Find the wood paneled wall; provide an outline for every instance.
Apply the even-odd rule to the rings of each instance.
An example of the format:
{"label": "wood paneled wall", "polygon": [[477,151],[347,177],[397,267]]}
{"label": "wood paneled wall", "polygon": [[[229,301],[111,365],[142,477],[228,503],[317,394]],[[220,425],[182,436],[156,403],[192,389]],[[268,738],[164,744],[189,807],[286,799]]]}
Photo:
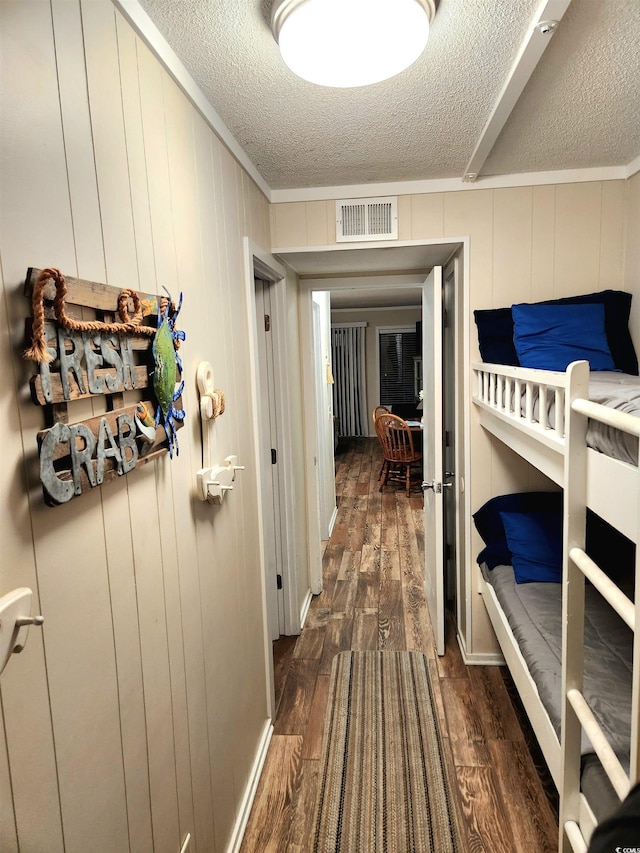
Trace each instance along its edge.
{"label": "wood paneled wall", "polygon": [[[640,282],[637,269],[630,271],[631,245],[637,245],[637,233],[633,236],[633,211],[637,210],[637,190],[631,191],[624,180],[398,196],[399,240],[469,237],[469,285],[470,311],[467,323],[472,361],[480,359],[473,310],[612,288],[625,288],[637,292],[632,319],[632,328],[640,329]],[[541,477],[505,446],[489,438],[479,426],[472,406],[470,441],[471,467],[471,507],[473,512],[493,495],[542,485]],[[335,200],[279,203],[271,207],[272,242],[278,248],[329,245],[335,243]],[[483,653],[497,648],[479,595],[472,595],[472,633],[466,637],[468,651]],[[473,590],[476,585],[475,555],[482,545],[474,529],[468,558]],[[640,352],[640,339],[635,341]]]}
{"label": "wood paneled wall", "polygon": [[[266,249],[270,246],[269,204],[109,0],[34,0],[0,3],[1,71],[0,243],[3,289],[0,305],[0,426],[3,450],[0,471],[0,595],[23,585],[35,590],[34,610],[45,616],[43,629],[32,628],[26,650],[9,662],[1,680],[0,773],[0,850],[28,853],[178,852],[187,831],[193,836],[188,853],[220,853],[227,848],[267,718],[266,682],[247,316],[242,248],[244,234]],[[188,332],[183,346],[186,418],[177,459],[165,458],[54,510],[44,505],[38,479],[36,432],[44,426],[43,414],[29,399],[27,381],[34,368],[21,358],[25,317],[30,309],[21,291],[27,267],[56,266],[70,275],[150,292],[185,293],[179,326]],[[217,509],[194,497],[195,473],[202,464],[195,372],[202,358],[213,364],[215,384],[226,393],[226,412],[214,425],[218,457],[234,452],[245,466],[232,495]],[[100,413],[101,400],[74,403],[72,421]]]}

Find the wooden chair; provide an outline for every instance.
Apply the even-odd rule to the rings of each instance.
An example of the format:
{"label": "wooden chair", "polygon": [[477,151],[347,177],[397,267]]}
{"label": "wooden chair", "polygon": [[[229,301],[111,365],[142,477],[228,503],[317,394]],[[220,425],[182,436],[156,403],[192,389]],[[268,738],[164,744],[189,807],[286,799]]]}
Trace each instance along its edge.
{"label": "wooden chair", "polygon": [[[373,408],[372,417],[375,429],[377,418],[381,415],[390,413],[390,409],[382,405],[378,405]],[[384,458],[379,472],[378,480],[382,475],[384,468]],[[377,436],[377,429],[376,434]]]}
{"label": "wooden chair", "polygon": [[383,458],[380,492],[389,481],[405,482],[407,494],[410,495],[411,479],[411,466],[420,462],[422,458],[422,453],[414,447],[412,431],[403,419],[390,413],[379,415],[375,422],[377,435],[382,446]]}
{"label": "wooden chair", "polygon": [[372,416],[374,424],[375,425],[377,418],[382,414],[390,413],[390,409],[385,406],[381,405],[376,405],[373,410]]}

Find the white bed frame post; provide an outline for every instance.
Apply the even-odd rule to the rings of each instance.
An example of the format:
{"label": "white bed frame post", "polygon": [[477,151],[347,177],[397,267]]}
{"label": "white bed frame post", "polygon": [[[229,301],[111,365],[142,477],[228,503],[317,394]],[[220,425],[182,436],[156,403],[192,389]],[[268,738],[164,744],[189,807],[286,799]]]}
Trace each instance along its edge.
{"label": "white bed frame post", "polygon": [[632,686],[631,726],[630,761],[629,775],[632,783],[640,778],[640,642],[640,459],[639,462],[636,484],[636,493],[638,497],[638,537],[636,538],[635,563],[634,610],[634,628]]}
{"label": "white bed frame post", "polygon": [[566,449],[564,458],[563,539],[563,627],[562,631],[563,669],[562,687],[563,703],[561,723],[561,774],[559,840],[559,850],[566,853],[575,849],[564,828],[568,820],[580,824],[580,810],[581,724],[567,698],[569,689],[583,691],[585,577],[570,557],[572,547],[584,550],[586,534],[587,452],[586,440],[587,418],[572,412],[572,402],[579,398],[588,399],[589,365],[585,361],[572,363],[567,370],[564,415]]}

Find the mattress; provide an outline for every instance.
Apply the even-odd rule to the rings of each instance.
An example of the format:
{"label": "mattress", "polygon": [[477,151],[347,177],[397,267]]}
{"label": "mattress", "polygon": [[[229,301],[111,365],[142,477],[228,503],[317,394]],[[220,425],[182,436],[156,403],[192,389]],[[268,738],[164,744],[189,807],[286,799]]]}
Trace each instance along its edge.
{"label": "mattress", "polygon": [[[616,372],[591,372],[589,382],[589,400],[640,418],[640,377]],[[611,457],[634,464],[638,464],[638,438],[601,423],[589,421],[587,432],[587,445]]]}
{"label": "mattress", "polygon": [[[589,400],[605,406],[640,418],[640,377],[616,372],[590,372],[589,381]],[[638,464],[638,438],[599,422],[589,420],[586,439],[588,446],[612,458],[617,459],[633,464]],[[555,424],[555,402],[554,395],[550,394],[547,402],[548,422],[552,428]],[[538,400],[536,395],[533,402],[533,418],[538,421]],[[525,416],[525,390],[523,387],[521,410]]]}
{"label": "mattress", "polygon": [[[587,584],[585,591],[585,658],[584,695],[620,761],[628,773],[629,765],[632,668],[632,632],[594,588]],[[516,584],[512,566],[496,566],[491,572],[483,565],[483,575],[493,588],[504,612],[556,732],[559,737],[562,705],[562,657],[561,644],[562,616],[561,583],[538,583]],[[584,790],[598,818],[602,819],[618,802],[606,779],[610,799],[603,795],[603,774],[589,741],[583,732],[582,749],[586,770],[583,781],[598,792],[594,800],[593,791]]]}

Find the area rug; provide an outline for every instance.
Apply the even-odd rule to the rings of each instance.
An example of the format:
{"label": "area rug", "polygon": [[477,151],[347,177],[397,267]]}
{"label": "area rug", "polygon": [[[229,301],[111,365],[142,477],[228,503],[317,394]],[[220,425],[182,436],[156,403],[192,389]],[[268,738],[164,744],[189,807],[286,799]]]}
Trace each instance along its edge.
{"label": "area rug", "polygon": [[320,767],[312,849],[315,853],[462,853],[455,808],[448,784],[426,656],[413,652],[369,651],[365,652],[341,652],[333,661]]}

